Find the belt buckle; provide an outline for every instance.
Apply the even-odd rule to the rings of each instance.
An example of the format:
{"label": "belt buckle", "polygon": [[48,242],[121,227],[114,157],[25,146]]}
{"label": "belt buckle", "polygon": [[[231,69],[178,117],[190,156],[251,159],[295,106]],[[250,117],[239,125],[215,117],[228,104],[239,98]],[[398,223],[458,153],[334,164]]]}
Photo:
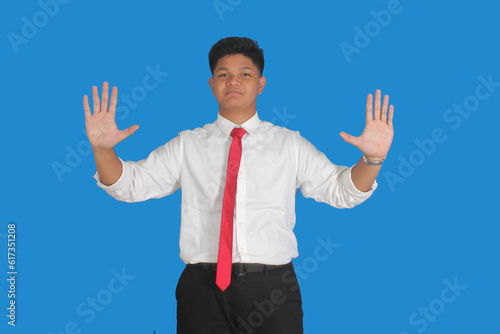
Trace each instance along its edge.
{"label": "belt buckle", "polygon": [[242,276],[246,275],[247,271],[247,267],[242,263],[237,263],[236,268],[236,273],[234,273],[238,276]]}

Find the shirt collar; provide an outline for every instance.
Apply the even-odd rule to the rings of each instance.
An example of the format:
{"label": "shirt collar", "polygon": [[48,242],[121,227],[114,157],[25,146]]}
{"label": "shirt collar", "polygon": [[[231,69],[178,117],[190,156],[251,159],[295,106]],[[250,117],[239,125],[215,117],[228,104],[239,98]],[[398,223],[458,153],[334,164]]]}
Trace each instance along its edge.
{"label": "shirt collar", "polygon": [[219,113],[217,118],[216,123],[220,130],[228,136],[230,136],[231,132],[234,127],[238,126],[243,128],[250,134],[254,133],[257,129],[261,121],[260,120],[256,111],[254,115],[249,119],[240,125],[236,124],[224,117]]}

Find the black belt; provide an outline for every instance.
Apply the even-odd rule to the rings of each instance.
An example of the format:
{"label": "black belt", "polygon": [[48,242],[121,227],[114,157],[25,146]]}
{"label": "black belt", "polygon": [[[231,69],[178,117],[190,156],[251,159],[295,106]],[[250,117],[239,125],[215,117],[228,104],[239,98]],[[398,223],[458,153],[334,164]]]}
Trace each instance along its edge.
{"label": "black belt", "polygon": [[[245,275],[247,273],[262,272],[275,269],[282,268],[289,266],[291,262],[283,265],[270,265],[255,263],[232,263],[232,273],[233,273],[239,276]],[[190,266],[202,268],[206,270],[217,271],[217,263],[197,263],[195,264],[187,264]]]}

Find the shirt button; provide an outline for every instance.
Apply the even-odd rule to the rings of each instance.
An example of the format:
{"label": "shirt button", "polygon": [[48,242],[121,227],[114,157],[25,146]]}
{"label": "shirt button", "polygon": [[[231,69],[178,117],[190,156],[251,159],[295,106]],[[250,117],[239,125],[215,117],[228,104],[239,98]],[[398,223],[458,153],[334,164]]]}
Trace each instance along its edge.
{"label": "shirt button", "polygon": [[243,170],[240,170],[239,173],[241,176],[243,174]]}
{"label": "shirt button", "polygon": [[241,222],[239,222],[238,225],[241,226],[244,224]]}

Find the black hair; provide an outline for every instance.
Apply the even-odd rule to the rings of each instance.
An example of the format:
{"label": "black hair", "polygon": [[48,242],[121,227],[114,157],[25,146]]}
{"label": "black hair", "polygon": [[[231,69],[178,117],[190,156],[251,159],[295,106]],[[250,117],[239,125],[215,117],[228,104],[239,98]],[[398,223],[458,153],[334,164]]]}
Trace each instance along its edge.
{"label": "black hair", "polygon": [[257,67],[261,76],[264,68],[264,60],[263,49],[259,47],[258,43],[251,39],[244,37],[228,37],[218,41],[217,43],[213,45],[209,53],[209,64],[212,76],[219,60],[219,59],[227,55],[238,54],[242,54],[252,60],[252,61]]}

